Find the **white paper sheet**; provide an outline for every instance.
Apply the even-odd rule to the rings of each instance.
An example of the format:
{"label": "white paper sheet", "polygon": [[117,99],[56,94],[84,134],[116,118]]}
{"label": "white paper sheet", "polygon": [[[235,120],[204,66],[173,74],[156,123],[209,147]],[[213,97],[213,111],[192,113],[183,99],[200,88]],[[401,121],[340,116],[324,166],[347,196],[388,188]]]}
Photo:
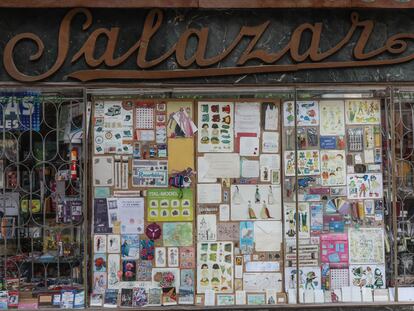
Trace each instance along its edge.
{"label": "white paper sheet", "polygon": [[204,204],[216,204],[221,203],[221,184],[198,184],[197,187],[197,203]]}
{"label": "white paper sheet", "polygon": [[263,292],[267,289],[271,289],[275,290],[279,292],[282,290],[282,277],[281,273],[243,273],[243,289],[248,292]]}
{"label": "white paper sheet", "polygon": [[251,261],[252,262],[247,262],[245,266],[246,272],[277,272],[280,270],[280,266],[279,262],[273,262]]}
{"label": "white paper sheet", "polygon": [[263,132],[262,139],[262,152],[265,153],[278,153],[279,151],[279,132]]}
{"label": "white paper sheet", "polygon": [[203,156],[204,157],[198,157],[197,160],[197,175],[198,183],[213,183],[217,182],[217,178],[208,178],[205,176],[207,173],[210,165],[209,160],[205,159],[207,158]]}
{"label": "white paper sheet", "polygon": [[222,221],[229,221],[230,219],[230,206],[227,204],[221,204],[219,207],[219,220]]}
{"label": "white paper sheet", "polygon": [[121,234],[144,234],[144,198],[119,198],[117,203],[118,207],[118,213],[119,219],[121,223]]}
{"label": "white paper sheet", "polygon": [[214,306],[215,304],[215,294],[214,290],[205,290],[205,294],[204,305],[207,306]]}
{"label": "white paper sheet", "polygon": [[239,152],[241,156],[259,156],[260,151],[259,144],[259,138],[257,137],[249,137],[243,136],[241,137],[240,138],[240,148]]}
{"label": "white paper sheet", "polygon": [[258,178],[260,174],[260,170],[259,161],[249,160],[242,160],[241,165],[241,177],[250,178]]}
{"label": "white paper sheet", "polygon": [[236,137],[239,133],[255,133],[260,134],[260,103],[248,103],[236,103],[235,108],[235,133]]}
{"label": "white paper sheet", "polygon": [[236,305],[245,305],[246,303],[246,292],[244,290],[240,290],[235,292],[235,297]]}
{"label": "white paper sheet", "polygon": [[272,170],[276,170],[280,169],[280,155],[276,154],[275,155],[269,154],[261,154],[260,157],[260,167],[270,167],[268,168]]}
{"label": "white paper sheet", "polygon": [[199,177],[199,181],[205,179],[211,180],[218,178],[240,178],[240,157],[237,153],[221,154],[213,154],[209,153],[204,155],[203,159],[199,159],[198,173]]}

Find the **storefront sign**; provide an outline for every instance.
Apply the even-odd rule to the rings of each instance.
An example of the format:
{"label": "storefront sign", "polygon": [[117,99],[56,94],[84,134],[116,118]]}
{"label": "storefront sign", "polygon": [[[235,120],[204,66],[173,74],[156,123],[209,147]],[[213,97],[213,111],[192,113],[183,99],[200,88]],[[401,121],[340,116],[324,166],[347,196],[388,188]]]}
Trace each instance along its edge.
{"label": "storefront sign", "polygon": [[[342,34],[337,32],[335,40],[325,41],[324,29],[330,28],[322,22],[310,23],[306,22],[292,28],[290,37],[281,45],[276,42],[269,48],[262,48],[263,37],[270,31],[275,20],[263,20],[252,26],[241,26],[236,32],[232,32],[230,42],[214,54],[207,50],[213,39],[214,25],[205,24],[196,28],[191,26],[177,33],[172,20],[164,20],[164,12],[159,9],[153,9],[146,15],[142,30],[132,46],[123,46],[120,37],[124,30],[119,27],[103,27],[94,29],[99,21],[94,21],[91,10],[79,8],[70,10],[62,19],[57,37],[58,45],[55,59],[43,66],[41,71],[31,71],[21,66],[21,62],[35,62],[46,57],[46,51],[49,51],[51,42],[44,42],[40,35],[33,32],[20,33],[11,38],[5,46],[3,55],[4,69],[15,80],[23,82],[41,81],[50,78],[65,67],[66,77],[83,82],[98,80],[156,80],[244,75],[249,74],[280,73],[296,72],[303,70],[368,67],[401,64],[412,60],[414,55],[409,46],[409,41],[414,39],[414,33],[398,33],[382,39],[373,46],[371,40],[375,33],[374,20],[360,18],[358,13],[352,13],[348,24]],[[29,41],[35,45],[35,51],[30,55],[22,53],[20,44],[25,41]],[[159,37],[155,38],[161,32],[166,39],[165,51],[154,49],[154,44],[159,44]],[[83,18],[82,31],[89,33],[80,33],[74,21]],[[165,68],[165,63],[175,61],[174,70]],[[71,36],[76,36],[76,46],[72,45]],[[16,62],[16,51],[20,56]],[[80,43],[78,38],[83,38]]]}
{"label": "storefront sign", "polygon": [[9,130],[33,130],[38,131],[40,126],[40,108],[38,96],[24,93],[20,94],[13,93],[13,96],[8,96],[0,93],[0,130],[4,129]]}

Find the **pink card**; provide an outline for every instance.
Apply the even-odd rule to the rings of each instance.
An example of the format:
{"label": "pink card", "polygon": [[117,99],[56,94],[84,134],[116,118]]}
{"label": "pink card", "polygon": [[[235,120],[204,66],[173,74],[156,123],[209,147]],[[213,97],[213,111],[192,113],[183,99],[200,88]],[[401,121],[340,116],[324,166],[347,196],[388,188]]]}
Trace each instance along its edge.
{"label": "pink card", "polygon": [[323,234],[320,236],[321,250],[321,259],[323,263],[329,263],[331,267],[338,267],[348,265],[349,256],[348,255],[348,237],[346,233],[331,233],[327,234]]}

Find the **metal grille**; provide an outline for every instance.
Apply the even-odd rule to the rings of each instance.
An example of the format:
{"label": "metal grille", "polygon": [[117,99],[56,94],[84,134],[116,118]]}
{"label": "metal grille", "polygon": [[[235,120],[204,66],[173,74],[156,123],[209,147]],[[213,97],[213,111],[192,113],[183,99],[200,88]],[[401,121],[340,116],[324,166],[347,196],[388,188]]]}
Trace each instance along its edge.
{"label": "metal grille", "polygon": [[85,108],[83,92],[70,90],[57,93],[37,92],[18,92],[0,93],[0,114],[2,118],[0,156],[3,174],[0,197],[1,230],[0,235],[0,279],[4,281],[0,286],[8,290],[18,290],[36,293],[64,286],[84,288],[85,226],[85,169],[84,157],[86,153],[85,146]]}

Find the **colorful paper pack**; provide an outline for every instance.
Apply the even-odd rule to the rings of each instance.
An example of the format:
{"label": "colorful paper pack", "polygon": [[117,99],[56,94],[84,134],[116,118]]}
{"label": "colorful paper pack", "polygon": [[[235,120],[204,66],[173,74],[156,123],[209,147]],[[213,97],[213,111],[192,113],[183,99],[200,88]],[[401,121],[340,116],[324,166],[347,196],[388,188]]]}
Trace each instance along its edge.
{"label": "colorful paper pack", "polygon": [[323,234],[320,236],[321,252],[321,259],[322,263],[328,263],[332,266],[347,266],[349,261],[348,252],[348,238],[347,234],[343,233],[331,233],[327,234]]}
{"label": "colorful paper pack", "polygon": [[168,138],[185,138],[192,137],[197,130],[197,129],[192,119],[193,117],[193,104],[191,101],[187,102],[175,101],[170,101],[166,103],[167,109],[168,121],[167,128],[167,132]]}
{"label": "colorful paper pack", "polygon": [[[292,238],[296,237],[296,203],[284,203],[285,221],[285,235],[286,239]],[[310,220],[309,203],[298,203],[299,219],[299,238],[310,238]]]}

